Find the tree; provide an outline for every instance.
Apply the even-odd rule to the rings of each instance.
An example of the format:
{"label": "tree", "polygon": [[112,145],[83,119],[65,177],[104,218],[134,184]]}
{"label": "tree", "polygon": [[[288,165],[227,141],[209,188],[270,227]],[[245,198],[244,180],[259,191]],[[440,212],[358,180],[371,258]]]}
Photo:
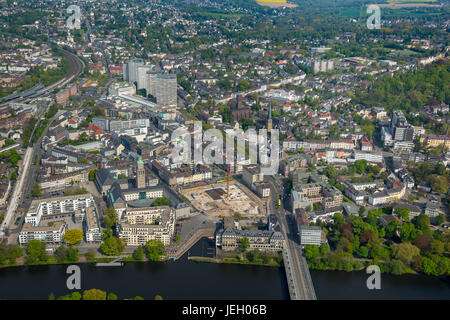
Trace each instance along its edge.
{"label": "tree", "polygon": [[338,174],[338,170],[333,166],[328,166],[323,170],[323,174],[324,174],[329,178],[336,177]]}
{"label": "tree", "polygon": [[241,220],[243,219],[242,214],[238,212],[234,212],[233,217],[236,219]]}
{"label": "tree", "polygon": [[94,181],[95,179],[95,175],[98,170],[99,169],[93,169],[89,171],[89,179],[90,181]]}
{"label": "tree", "polygon": [[41,196],[42,192],[41,186],[40,184],[36,182],[33,186],[32,196],[37,197]]}
{"label": "tree", "polygon": [[77,262],[78,260],[78,249],[70,247],[68,249],[66,246],[62,245],[55,250],[56,259],[61,262],[66,261]]}
{"label": "tree", "polygon": [[423,258],[419,255],[418,255],[412,258],[411,265],[414,269],[418,270],[422,270],[423,260]]}
{"label": "tree", "polygon": [[417,229],[422,230],[420,231],[425,231],[429,230],[430,220],[428,216],[423,213],[419,214],[421,215],[416,216],[413,220],[413,222]]}
{"label": "tree", "polygon": [[67,253],[67,249],[64,245],[60,245],[55,251],[55,255],[57,260],[60,261],[64,261],[66,259]]}
{"label": "tree", "polygon": [[159,295],[156,295],[154,298],[154,300],[163,300],[163,297]]}
{"label": "tree", "polygon": [[372,230],[366,229],[368,230],[364,230],[360,233],[359,238],[361,244],[366,244],[371,240],[376,240],[376,236]]}
{"label": "tree", "polygon": [[430,244],[432,252],[440,255],[441,254],[445,251],[444,243],[442,241],[438,240],[432,240],[431,244]]}
{"label": "tree", "polygon": [[381,260],[388,261],[389,259],[389,251],[385,248],[382,246],[378,244],[373,244],[369,252],[369,257],[375,260]]}
{"label": "tree", "polygon": [[406,265],[410,265],[413,258],[416,256],[420,255],[420,249],[409,242],[403,242],[405,243],[396,244],[392,245],[392,253],[394,258],[399,260],[403,262]]}
{"label": "tree", "polygon": [[395,221],[391,221],[386,228],[386,237],[391,238],[393,238],[396,234],[396,232],[400,224],[397,220],[393,220]]}
{"label": "tree", "polygon": [[438,226],[444,223],[445,221],[445,215],[443,214],[439,214],[435,221],[436,225],[438,225]]}
{"label": "tree", "polygon": [[[10,264],[14,264],[16,263],[16,259],[24,255],[24,250],[17,244],[14,245],[10,245],[6,246],[4,254],[5,254],[5,258],[8,259]],[[1,251],[2,251],[0,246],[0,255],[2,254]],[[0,263],[1,265],[1,261]]]}
{"label": "tree", "polygon": [[416,239],[414,243],[421,251],[422,253],[427,254],[425,253],[430,253],[432,249],[431,250],[431,245],[432,239],[430,235],[425,233],[420,235],[416,238]]}
{"label": "tree", "polygon": [[111,256],[118,255],[123,249],[119,244],[119,242],[117,238],[113,237],[109,237],[105,239],[101,245],[100,248],[103,253],[103,254]]}
{"label": "tree", "polygon": [[367,161],[365,160],[356,160],[352,166],[353,167],[354,167],[357,173],[362,174],[366,171],[367,165]]}
{"label": "tree", "polygon": [[356,251],[356,253],[359,257],[366,258],[368,257],[369,252],[367,247],[365,246],[360,246]]}
{"label": "tree", "polygon": [[250,247],[250,243],[248,238],[246,237],[244,237],[239,240],[239,248],[244,251]]}
{"label": "tree", "polygon": [[443,176],[438,176],[434,175],[431,179],[431,187],[433,191],[444,194],[448,191],[448,182],[447,177]]}
{"label": "tree", "polygon": [[434,261],[429,258],[425,257],[423,260],[422,269],[423,272],[428,275],[434,275],[436,272],[437,265]]}
{"label": "tree", "polygon": [[353,247],[352,242],[347,239],[348,238],[342,237],[341,238],[337,246],[337,251],[340,252],[345,252],[352,253],[353,251]]}
{"label": "tree", "polygon": [[144,298],[140,296],[136,296],[132,299],[135,300],[144,300]]}
{"label": "tree", "polygon": [[365,213],[366,209],[366,207],[365,206],[361,206],[359,209],[359,214],[362,215]]}
{"label": "tree", "polygon": [[141,246],[137,247],[133,253],[133,259],[140,261],[142,261],[144,256],[144,248]]}
{"label": "tree", "polygon": [[411,240],[412,241],[416,239],[412,237],[416,236],[414,232],[415,228],[413,223],[405,222],[400,227],[400,238],[402,242]]}
{"label": "tree", "polygon": [[71,294],[72,298],[72,300],[80,300],[82,299],[82,295],[78,292],[76,291]]}
{"label": "tree", "polygon": [[319,256],[319,247],[315,245],[306,245],[305,248],[305,256],[309,261],[314,259]]}
{"label": "tree", "polygon": [[28,243],[26,251],[27,251],[27,255],[26,260],[27,263],[34,263],[40,261],[45,261],[47,257],[46,256],[45,252],[46,244],[37,239],[33,239]]}
{"label": "tree", "polygon": [[105,211],[104,216],[105,214],[103,221],[105,225],[106,228],[111,228],[116,224],[117,218],[117,213],[115,209],[111,207],[108,207]]}
{"label": "tree", "polygon": [[108,293],[107,298],[107,300],[118,300],[118,296],[116,294],[112,293]]}
{"label": "tree", "polygon": [[329,251],[330,253],[330,249],[329,247],[326,243],[322,243],[320,246],[319,250],[321,255],[323,256],[326,255]]}
{"label": "tree", "polygon": [[85,255],[87,261],[90,262],[94,261],[96,256],[96,252],[94,250],[90,249]]}
{"label": "tree", "polygon": [[257,261],[260,257],[260,253],[258,249],[255,249],[247,253],[247,259],[252,262],[253,262]]}
{"label": "tree", "polygon": [[169,204],[169,200],[165,197],[161,197],[156,199],[152,202],[151,206],[153,207],[162,206],[168,206]]}
{"label": "tree", "polygon": [[391,273],[395,275],[399,275],[403,274],[407,272],[407,268],[403,262],[395,259],[391,261],[389,265]]}
{"label": "tree", "polygon": [[404,220],[408,221],[409,220],[409,216],[410,210],[409,208],[398,208],[394,209],[394,214],[398,216],[398,217],[403,219]]}
{"label": "tree", "polygon": [[152,261],[156,261],[160,260],[161,255],[165,254],[165,249],[164,245],[161,241],[155,240],[149,240],[146,244],[146,252],[148,259]]}
{"label": "tree", "polygon": [[334,221],[334,223],[338,229],[341,225],[342,227],[343,221],[343,217],[342,213],[338,212],[336,213],[335,213],[333,217]]}
{"label": "tree", "polygon": [[85,290],[83,293],[83,300],[106,300],[106,292],[98,289],[91,289],[89,290]]}
{"label": "tree", "polygon": [[66,242],[71,246],[75,246],[79,244],[83,239],[83,231],[79,229],[71,229],[66,231],[63,237],[65,242]]}

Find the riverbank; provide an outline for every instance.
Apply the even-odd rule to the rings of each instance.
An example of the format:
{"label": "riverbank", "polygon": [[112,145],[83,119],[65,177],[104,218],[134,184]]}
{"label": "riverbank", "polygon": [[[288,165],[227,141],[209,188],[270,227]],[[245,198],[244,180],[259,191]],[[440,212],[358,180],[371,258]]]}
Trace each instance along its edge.
{"label": "riverbank", "polygon": [[265,263],[261,262],[254,262],[246,260],[242,261],[236,260],[238,259],[228,258],[221,258],[223,259],[206,257],[193,256],[189,256],[188,259],[189,260],[197,262],[206,262],[224,264],[234,264],[247,265],[264,266],[275,267],[279,267],[283,264],[280,263],[272,262]]}

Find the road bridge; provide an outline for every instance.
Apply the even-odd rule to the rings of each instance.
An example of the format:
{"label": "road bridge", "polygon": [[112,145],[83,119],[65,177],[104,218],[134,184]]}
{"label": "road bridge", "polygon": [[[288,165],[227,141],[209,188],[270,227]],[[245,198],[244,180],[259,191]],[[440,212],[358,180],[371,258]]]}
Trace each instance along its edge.
{"label": "road bridge", "polygon": [[280,181],[276,181],[274,177],[268,180],[271,187],[271,194],[273,195],[268,201],[267,207],[269,211],[275,213],[278,219],[281,231],[285,239],[285,246],[283,252],[283,259],[291,300],[315,300],[317,299],[307,263],[302,254],[302,248],[297,242],[297,233],[294,225],[289,226],[286,217],[282,202],[280,208],[276,208],[275,200],[277,201],[282,191],[278,186],[282,185]]}

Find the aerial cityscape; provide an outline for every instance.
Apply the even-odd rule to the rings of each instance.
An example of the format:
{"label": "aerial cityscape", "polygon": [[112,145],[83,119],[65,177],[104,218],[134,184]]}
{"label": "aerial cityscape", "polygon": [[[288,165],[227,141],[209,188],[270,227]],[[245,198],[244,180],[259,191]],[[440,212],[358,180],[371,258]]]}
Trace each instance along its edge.
{"label": "aerial cityscape", "polygon": [[[450,300],[450,110],[450,5],[448,1],[264,0],[0,0],[0,300],[374,300]],[[178,314],[215,316],[267,315],[270,304],[202,308],[187,303]]]}

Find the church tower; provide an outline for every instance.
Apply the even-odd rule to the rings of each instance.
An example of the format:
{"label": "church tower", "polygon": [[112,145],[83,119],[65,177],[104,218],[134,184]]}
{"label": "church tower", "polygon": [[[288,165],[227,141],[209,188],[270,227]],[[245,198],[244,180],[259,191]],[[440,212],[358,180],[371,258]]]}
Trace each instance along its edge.
{"label": "church tower", "polygon": [[144,163],[142,157],[140,156],[137,162],[137,173],[136,184],[137,188],[144,188],[146,187],[146,183]]}

